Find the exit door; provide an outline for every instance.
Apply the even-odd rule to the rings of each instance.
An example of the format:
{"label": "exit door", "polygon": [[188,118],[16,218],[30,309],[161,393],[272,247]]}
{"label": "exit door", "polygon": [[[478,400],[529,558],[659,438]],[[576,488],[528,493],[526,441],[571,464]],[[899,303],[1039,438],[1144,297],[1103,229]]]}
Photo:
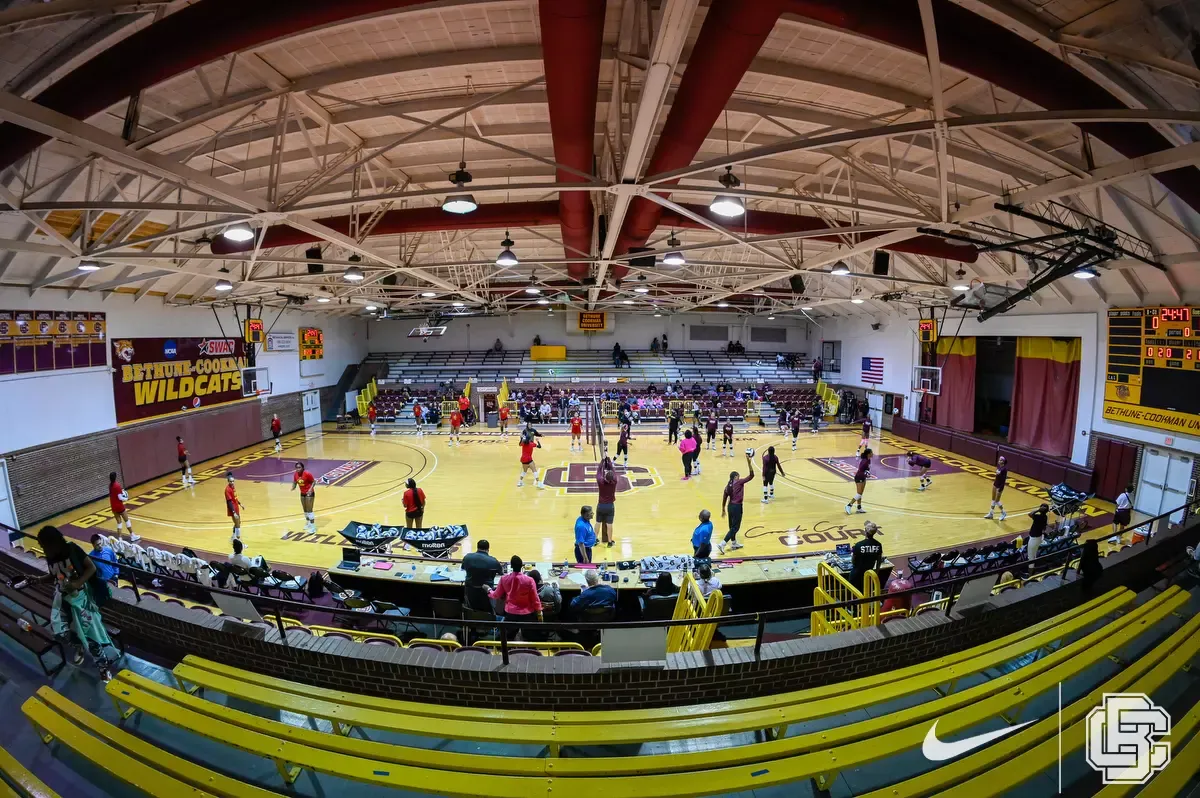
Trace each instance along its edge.
{"label": "exit door", "polygon": [[[1181,506],[1186,502],[1192,489],[1191,480],[1194,458],[1190,455],[1165,449],[1147,447],[1144,451],[1140,478],[1134,501],[1135,507],[1138,511],[1155,516]],[[1172,514],[1170,519],[1174,524],[1183,520],[1183,510]]]}

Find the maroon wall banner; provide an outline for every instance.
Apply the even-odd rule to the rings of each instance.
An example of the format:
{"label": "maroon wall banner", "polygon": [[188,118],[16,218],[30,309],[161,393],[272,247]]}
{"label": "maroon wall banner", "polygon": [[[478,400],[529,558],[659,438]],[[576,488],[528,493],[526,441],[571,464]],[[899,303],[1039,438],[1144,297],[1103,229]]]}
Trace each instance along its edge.
{"label": "maroon wall banner", "polygon": [[20,311],[0,310],[0,375],[41,372],[78,368],[106,366],[106,318],[104,313],[93,313],[57,311]]}
{"label": "maroon wall banner", "polygon": [[246,367],[245,344],[240,338],[134,338],[111,339],[114,393],[117,421],[123,423],[222,404],[243,399],[241,369]]}

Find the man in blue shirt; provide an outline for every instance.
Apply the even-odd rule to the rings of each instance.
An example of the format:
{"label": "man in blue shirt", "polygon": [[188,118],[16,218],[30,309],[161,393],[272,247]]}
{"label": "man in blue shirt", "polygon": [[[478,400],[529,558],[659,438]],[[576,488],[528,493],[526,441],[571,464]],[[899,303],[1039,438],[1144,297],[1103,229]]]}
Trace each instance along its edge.
{"label": "man in blue shirt", "polygon": [[576,563],[592,563],[592,549],[596,541],[596,537],[592,523],[593,511],[590,506],[582,506],[580,516],[576,521],[574,529],[575,537],[575,544],[574,549]]}
{"label": "man in blue shirt", "polygon": [[117,561],[113,550],[104,545],[102,537],[98,534],[94,534],[90,540],[93,548],[91,553],[91,557],[101,578],[108,583],[116,580],[119,570],[116,565]]}
{"label": "man in blue shirt", "polygon": [[700,524],[694,530],[691,538],[694,551],[694,558],[708,558],[711,553],[711,538],[713,531],[713,525],[710,519],[712,514],[707,510],[702,510],[699,515]]}
{"label": "man in blue shirt", "polygon": [[607,583],[601,583],[599,573],[594,569],[585,571],[586,586],[579,596],[573,599],[570,605],[573,616],[577,619],[582,619],[584,610],[595,608],[615,608],[617,597],[617,590]]}

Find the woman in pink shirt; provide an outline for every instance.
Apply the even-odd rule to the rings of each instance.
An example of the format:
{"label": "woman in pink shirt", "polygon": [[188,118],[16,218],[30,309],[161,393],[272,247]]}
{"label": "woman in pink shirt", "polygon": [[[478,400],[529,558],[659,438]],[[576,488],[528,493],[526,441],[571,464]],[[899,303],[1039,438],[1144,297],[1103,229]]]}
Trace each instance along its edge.
{"label": "woman in pink shirt", "polygon": [[698,446],[698,441],[693,435],[691,430],[686,430],[683,437],[679,443],[679,450],[682,454],[682,461],[684,472],[683,481],[689,480],[692,472],[692,465]]}
{"label": "woman in pink shirt", "polygon": [[[542,605],[536,584],[531,577],[523,573],[523,562],[517,555],[513,555],[510,561],[511,568],[510,572],[501,577],[497,586],[489,592],[489,597],[494,600],[503,600],[503,615],[505,621],[518,621],[541,620]],[[520,631],[519,626],[513,637]]]}

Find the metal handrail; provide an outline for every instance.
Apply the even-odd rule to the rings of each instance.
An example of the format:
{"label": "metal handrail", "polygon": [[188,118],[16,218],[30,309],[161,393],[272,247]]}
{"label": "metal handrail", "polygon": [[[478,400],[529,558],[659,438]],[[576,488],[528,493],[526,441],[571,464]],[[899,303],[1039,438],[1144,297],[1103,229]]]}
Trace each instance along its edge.
{"label": "metal handrail", "polygon": [[[390,623],[398,622],[448,625],[446,618],[389,615],[322,606],[269,596],[206,586],[196,582],[123,564],[116,563],[117,570],[178,584],[193,590],[197,589],[266,603],[273,612],[282,642],[287,646],[287,637],[282,618],[282,609],[293,608],[297,610],[326,612],[335,617],[345,615],[359,619],[368,618]],[[820,609],[846,608],[945,589],[993,574],[998,575],[1017,567],[1071,560],[1082,549],[1079,544],[1037,558],[1007,564],[872,597],[822,605]],[[704,621],[719,626],[756,623],[755,660],[759,659],[766,623],[803,618],[819,608],[810,604],[803,607],[726,615]],[[698,623],[693,619],[608,622],[566,621],[538,622],[537,627],[549,631],[562,629],[577,630],[626,629],[678,626]],[[497,629],[501,637],[502,651],[507,665],[508,629],[530,625],[529,621],[515,622],[503,620],[471,620],[453,619],[453,625],[468,628]],[[1200,503],[1198,498],[1152,518],[1140,521],[1138,527],[1158,522],[1181,510],[1188,510]],[[140,603],[141,597],[136,578],[129,578],[136,601]],[[35,537],[0,522],[0,528],[31,538]],[[953,610],[955,592],[946,589],[946,593],[951,599],[946,610],[947,615]],[[1142,543],[1149,546],[1149,534]]]}

